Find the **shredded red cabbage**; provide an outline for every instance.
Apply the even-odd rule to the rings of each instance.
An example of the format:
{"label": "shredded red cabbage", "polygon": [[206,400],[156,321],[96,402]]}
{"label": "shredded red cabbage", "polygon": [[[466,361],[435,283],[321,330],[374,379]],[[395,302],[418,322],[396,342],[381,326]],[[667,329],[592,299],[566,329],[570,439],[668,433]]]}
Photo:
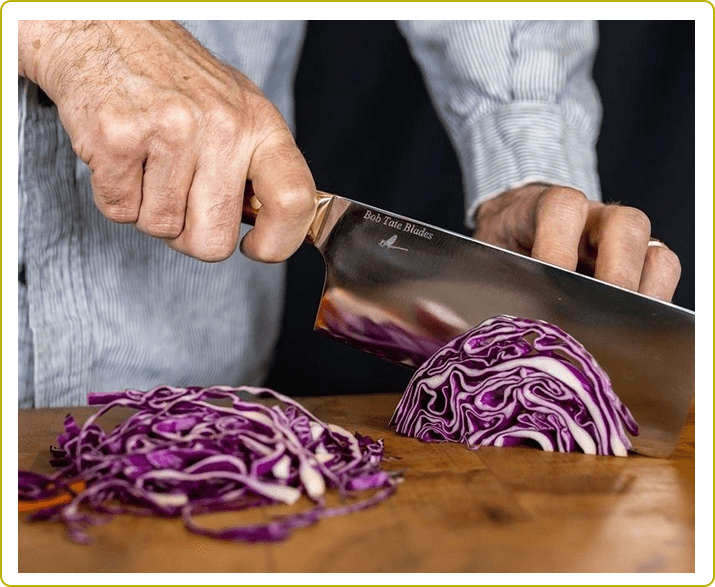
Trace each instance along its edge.
{"label": "shredded red cabbage", "polygon": [[[269,389],[244,387],[178,388],[162,386],[147,392],[134,391],[89,394],[89,405],[104,405],[80,428],[69,414],[65,420],[65,431],[51,450],[54,464],[63,468],[51,477],[20,470],[18,495],[21,500],[43,499],[68,490],[68,481],[80,479],[87,485],[66,504],[49,507],[32,514],[28,519],[59,521],[66,525],[70,539],[81,544],[89,542],[86,527],[106,521],[106,515],[129,513],[141,515],[181,516],[190,531],[219,539],[247,541],[272,541],[286,539],[293,529],[315,523],[321,518],[346,514],[378,504],[394,492],[401,476],[381,469],[384,452],[384,441],[348,432],[338,426],[322,422],[295,401]],[[200,526],[193,517],[198,514],[284,503],[293,504],[304,494],[315,504],[307,511],[277,518],[267,523],[214,530]],[[127,407],[139,410],[107,434],[95,423],[98,418],[114,407]],[[324,496],[333,487],[345,501],[369,490],[370,495],[334,508],[326,508]],[[237,392],[268,396],[283,402],[284,408],[239,399]],[[230,400],[231,406],[216,405],[208,400]]]}
{"label": "shredded red cabbage", "polygon": [[630,412],[613,391],[608,376],[583,346],[560,328],[542,321],[500,315],[489,319],[445,345],[417,369],[391,419],[398,432],[425,441],[459,441],[473,449],[481,445],[508,446],[523,444],[537,445],[546,451],[580,451],[590,454],[626,456],[632,444],[625,431],[637,436],[638,427]]}

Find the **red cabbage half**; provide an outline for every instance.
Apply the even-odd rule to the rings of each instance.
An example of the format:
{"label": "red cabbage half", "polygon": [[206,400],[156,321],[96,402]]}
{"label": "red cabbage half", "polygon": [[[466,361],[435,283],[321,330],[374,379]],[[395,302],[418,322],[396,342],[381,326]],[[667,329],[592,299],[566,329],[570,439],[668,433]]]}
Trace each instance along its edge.
{"label": "red cabbage half", "polygon": [[[31,515],[30,520],[56,520],[66,525],[71,541],[88,543],[87,527],[104,521],[108,515],[127,513],[142,515],[181,516],[190,531],[224,540],[269,541],[287,539],[292,529],[312,524],[324,517],[346,514],[375,505],[394,493],[400,475],[382,470],[383,442],[322,422],[295,401],[269,389],[220,387],[183,389],[164,386],[145,392],[129,390],[122,392],[89,394],[89,405],[105,405],[80,428],[69,414],[65,420],[65,433],[58,437],[56,447],[52,447],[53,464],[63,468],[50,477],[25,471],[19,473],[19,499],[28,501],[50,497],[61,491],[71,491],[71,502],[46,508]],[[215,530],[199,526],[194,519],[195,514],[284,503],[293,504],[304,494],[315,503],[308,511],[280,517],[264,524]],[[139,410],[107,434],[95,422],[100,416],[115,407],[127,407]],[[256,396],[265,394],[283,402],[284,408],[242,400],[236,394],[242,391]],[[326,489],[335,488],[346,504],[329,509],[325,504]],[[83,480],[87,487],[75,494],[68,486],[69,481]],[[209,400],[230,400],[230,406],[213,404]],[[355,500],[361,492],[369,490],[368,496]]]}
{"label": "red cabbage half", "polygon": [[425,441],[452,441],[464,443],[472,449],[482,445],[507,446],[523,444],[536,445],[547,451],[580,451],[591,454],[627,456],[631,443],[623,427],[633,435],[638,435],[638,426],[627,408],[613,392],[609,378],[583,346],[561,329],[542,321],[500,315],[491,318],[446,344],[417,369],[397,407],[392,419],[398,432]]}

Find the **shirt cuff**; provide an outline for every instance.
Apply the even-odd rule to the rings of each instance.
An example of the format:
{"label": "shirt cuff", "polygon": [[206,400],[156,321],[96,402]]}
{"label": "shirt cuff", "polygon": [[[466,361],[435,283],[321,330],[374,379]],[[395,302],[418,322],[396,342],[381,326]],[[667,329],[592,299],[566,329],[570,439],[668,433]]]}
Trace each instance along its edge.
{"label": "shirt cuff", "polygon": [[583,192],[591,200],[601,200],[595,147],[596,137],[592,137],[567,118],[561,106],[554,104],[515,102],[497,108],[466,126],[458,146],[465,192],[465,224],[474,229],[474,215],[480,203],[505,191],[534,182],[541,182],[575,188]]}

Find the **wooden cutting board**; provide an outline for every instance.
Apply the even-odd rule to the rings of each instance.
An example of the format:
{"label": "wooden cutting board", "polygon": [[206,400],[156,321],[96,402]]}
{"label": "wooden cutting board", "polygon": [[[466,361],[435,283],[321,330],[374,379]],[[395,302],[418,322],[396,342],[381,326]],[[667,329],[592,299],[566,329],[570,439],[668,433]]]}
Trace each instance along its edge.
{"label": "wooden cutting board", "polygon": [[[669,460],[632,455],[627,458],[545,453],[536,449],[485,447],[473,452],[458,444],[427,444],[398,435],[387,425],[398,399],[396,395],[308,397],[300,401],[320,419],[385,440],[387,456],[398,457],[384,466],[404,471],[404,480],[393,497],[375,508],[345,517],[322,520],[316,525],[296,531],[289,540],[274,544],[223,543],[186,532],[180,520],[123,516],[90,531],[94,541],[89,547],[69,543],[61,525],[25,522],[26,513],[19,513],[18,562],[20,572],[428,572],[694,572],[694,406],[691,411],[678,448]],[[70,411],[80,423],[94,410],[90,408],[21,410],[19,416],[19,467],[41,472],[50,472],[48,447],[62,430],[63,417]],[[207,525],[226,525],[267,519],[268,511],[219,515],[206,520]],[[129,414],[118,412],[103,419],[106,426],[112,426]]]}

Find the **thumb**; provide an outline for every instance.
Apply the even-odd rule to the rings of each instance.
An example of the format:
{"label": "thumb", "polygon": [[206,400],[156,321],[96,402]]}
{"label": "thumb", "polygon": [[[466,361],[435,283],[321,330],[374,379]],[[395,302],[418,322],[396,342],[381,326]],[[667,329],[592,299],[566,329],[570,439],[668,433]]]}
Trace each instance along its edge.
{"label": "thumb", "polygon": [[314,218],[317,206],[316,189],[312,175],[306,162],[296,145],[288,129],[272,133],[255,148],[248,171],[248,179],[252,182],[255,195],[261,204],[253,229],[246,234],[241,243],[241,252],[248,257],[261,262],[280,262],[292,255],[303,242]]}

